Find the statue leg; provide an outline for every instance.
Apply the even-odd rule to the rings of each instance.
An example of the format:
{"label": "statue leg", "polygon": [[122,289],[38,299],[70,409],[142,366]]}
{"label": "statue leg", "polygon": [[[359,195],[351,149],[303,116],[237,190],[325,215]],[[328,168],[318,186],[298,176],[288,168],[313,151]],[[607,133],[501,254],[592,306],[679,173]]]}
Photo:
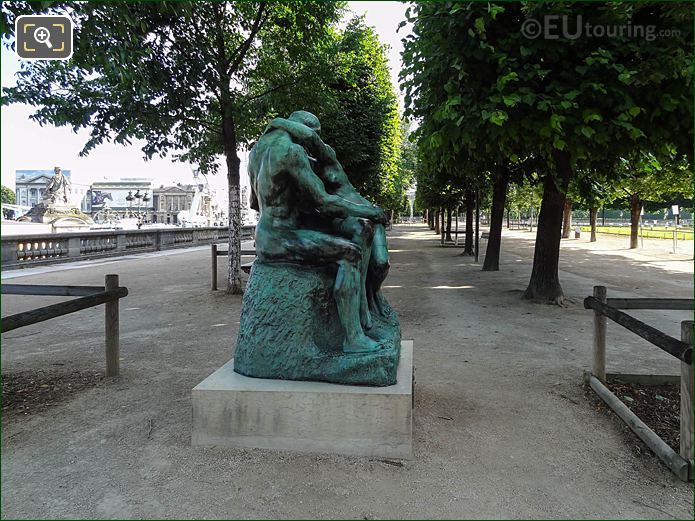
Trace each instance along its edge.
{"label": "statue leg", "polygon": [[366,289],[369,306],[372,313],[376,313],[385,317],[388,315],[388,311],[385,307],[386,301],[380,290],[382,284],[388,274],[390,266],[384,226],[380,224],[375,226],[372,244],[372,252],[368,269],[368,277],[366,285]]}
{"label": "statue leg", "polygon": [[371,352],[381,348],[380,343],[366,336],[360,321],[360,284],[361,278],[360,267],[362,256],[359,247],[346,239],[313,230],[299,230],[268,234],[263,244],[256,242],[259,260],[294,262],[305,264],[338,264],[338,270],[333,291],[339,318],[345,332],[345,338],[343,342],[343,352],[350,353]]}
{"label": "statue leg", "polygon": [[361,262],[359,266],[361,277],[359,289],[360,289],[360,320],[362,327],[366,330],[371,329],[372,325],[372,318],[369,309],[366,288],[366,284],[369,266],[372,254],[372,242],[374,234],[374,226],[369,220],[351,217],[337,220],[333,226],[336,227],[341,235],[348,238],[360,247],[362,254]]}

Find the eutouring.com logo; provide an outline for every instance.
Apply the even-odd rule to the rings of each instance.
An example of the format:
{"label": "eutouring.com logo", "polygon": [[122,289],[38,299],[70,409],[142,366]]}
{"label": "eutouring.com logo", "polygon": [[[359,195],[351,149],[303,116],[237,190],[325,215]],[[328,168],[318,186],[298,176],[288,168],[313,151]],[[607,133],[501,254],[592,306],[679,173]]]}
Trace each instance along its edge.
{"label": "eutouring.com logo", "polygon": [[661,37],[676,37],[680,35],[680,30],[663,30],[656,32],[656,25],[644,25],[622,24],[617,25],[595,24],[588,22],[584,22],[581,15],[546,15],[540,20],[531,18],[524,21],[521,28],[522,35],[528,39],[535,39],[541,37],[547,40],[555,40],[562,39],[573,40],[581,38],[642,38],[650,42]]}

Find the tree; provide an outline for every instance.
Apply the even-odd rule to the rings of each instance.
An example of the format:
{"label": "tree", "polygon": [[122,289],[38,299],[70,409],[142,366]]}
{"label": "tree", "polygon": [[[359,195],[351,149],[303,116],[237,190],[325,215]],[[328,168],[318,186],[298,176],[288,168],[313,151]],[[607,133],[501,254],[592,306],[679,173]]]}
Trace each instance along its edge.
{"label": "tree", "polygon": [[1,186],[1,202],[4,204],[15,204],[16,200],[15,192],[6,186]]}
{"label": "tree", "polygon": [[633,156],[632,160],[621,159],[618,167],[624,174],[618,186],[619,190],[628,196],[631,220],[630,248],[635,250],[638,246],[638,237],[640,216],[645,202],[666,202],[692,195],[693,177],[691,166],[685,157],[674,158],[661,164],[653,154],[647,153],[640,153]]}
{"label": "tree", "polygon": [[597,166],[585,167],[590,169],[590,172],[586,172],[581,169],[579,171],[581,175],[576,179],[574,187],[575,196],[576,200],[583,204],[589,210],[590,230],[590,242],[597,242],[596,229],[596,224],[598,209],[612,202],[616,196],[616,191],[614,175],[611,171],[614,165],[601,164]]}
{"label": "tree", "polygon": [[[343,2],[207,2],[69,3],[69,13],[75,24],[75,48],[72,60],[24,62],[18,75],[16,87],[4,89],[3,103],[25,103],[38,107],[32,118],[41,124],[68,125],[74,129],[89,128],[90,136],[82,151],[83,156],[105,140],[128,145],[133,138],[145,140],[144,156],[173,154],[173,159],[197,164],[202,172],[216,172],[218,157],[224,156],[229,190],[229,266],[228,291],[240,294],[240,159],[237,151],[260,134],[267,114],[258,108],[259,101],[272,92],[302,85],[305,92],[311,91],[316,76],[322,73],[315,65],[327,61],[316,58],[323,50],[331,26],[339,17]],[[29,2],[4,2],[2,6],[4,30],[10,32],[16,15],[33,10]],[[62,11],[61,5],[48,2],[44,12]]]}
{"label": "tree", "polygon": [[[524,2],[513,4],[451,3],[421,3],[412,7],[413,35],[405,40],[403,81],[408,112],[421,119],[421,145],[447,158],[464,148],[473,156],[483,157],[494,163],[512,162],[530,156],[537,158],[544,192],[538,222],[532,273],[524,298],[562,302],[563,294],[558,275],[562,215],[568,186],[578,164],[587,157],[598,157],[610,162],[637,149],[673,143],[680,150],[689,149],[692,140],[689,48],[692,37],[692,12],[665,5],[643,6],[626,2],[593,4]],[[678,32],[678,36],[656,44],[624,33],[608,38],[559,38],[553,41],[525,38],[522,24],[529,18],[542,21],[548,14],[595,25],[627,26],[646,23]]]}
{"label": "tree", "polygon": [[344,29],[336,35],[336,50],[331,53],[333,73],[325,84],[323,95],[314,108],[322,123],[324,140],[335,148],[338,158],[356,189],[375,203],[392,211],[397,211],[401,206],[404,194],[410,183],[407,172],[399,165],[403,136],[407,130],[401,122],[395,90],[390,78],[386,45],[380,43],[374,29],[365,24],[363,17],[356,17],[349,21]]}

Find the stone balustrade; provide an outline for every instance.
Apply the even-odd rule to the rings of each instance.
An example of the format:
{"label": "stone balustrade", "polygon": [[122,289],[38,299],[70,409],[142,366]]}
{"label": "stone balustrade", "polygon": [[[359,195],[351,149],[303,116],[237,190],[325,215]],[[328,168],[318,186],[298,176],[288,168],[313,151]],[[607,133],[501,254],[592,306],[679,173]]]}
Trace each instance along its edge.
{"label": "stone balustrade", "polygon": [[[104,230],[36,235],[1,236],[1,259],[2,269],[11,269],[44,264],[123,255],[146,252],[206,245],[227,241],[228,228],[224,227],[210,227],[206,228],[171,228],[131,230]],[[255,231],[255,226],[242,226],[241,232],[242,240],[253,239]]]}

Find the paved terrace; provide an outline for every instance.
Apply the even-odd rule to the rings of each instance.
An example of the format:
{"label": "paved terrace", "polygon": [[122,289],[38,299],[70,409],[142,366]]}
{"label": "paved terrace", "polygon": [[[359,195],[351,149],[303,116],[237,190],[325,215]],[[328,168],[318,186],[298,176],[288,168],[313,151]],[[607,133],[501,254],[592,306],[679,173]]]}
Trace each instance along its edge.
{"label": "paved terrace", "polygon": [[[692,243],[681,243],[682,253],[669,255],[670,241],[645,240],[646,252],[627,252],[627,239],[602,236],[593,247],[584,239],[563,241],[561,277],[568,300],[566,308],[520,301],[519,297],[529,278],[533,253],[532,233],[504,231],[500,273],[485,273],[455,249],[439,248],[436,236],[422,225],[396,226],[389,236],[393,267],[384,289],[401,317],[404,339],[414,338],[417,385],[414,424],[414,459],[403,463],[364,458],[190,447],[191,389],[231,357],[239,322],[240,297],[209,291],[210,256],[208,247],[3,273],[12,283],[101,285],[106,273],[117,273],[131,294],[121,302],[121,377],[72,393],[72,397],[31,413],[2,415],[2,517],[194,518],[327,517],[372,519],[401,517],[684,518],[693,514],[691,487],[678,481],[612,414],[596,411],[581,383],[582,370],[589,369],[593,315],[581,306],[595,284],[607,285],[610,296],[692,297]],[[8,333],[2,336],[2,375],[66,375],[76,371],[104,371],[102,306]],[[678,362],[609,321],[608,371],[678,373]],[[675,336],[688,313],[644,311],[633,314]],[[60,297],[3,297],[2,316],[59,301]],[[224,280],[224,262],[220,263],[220,281]]]}

